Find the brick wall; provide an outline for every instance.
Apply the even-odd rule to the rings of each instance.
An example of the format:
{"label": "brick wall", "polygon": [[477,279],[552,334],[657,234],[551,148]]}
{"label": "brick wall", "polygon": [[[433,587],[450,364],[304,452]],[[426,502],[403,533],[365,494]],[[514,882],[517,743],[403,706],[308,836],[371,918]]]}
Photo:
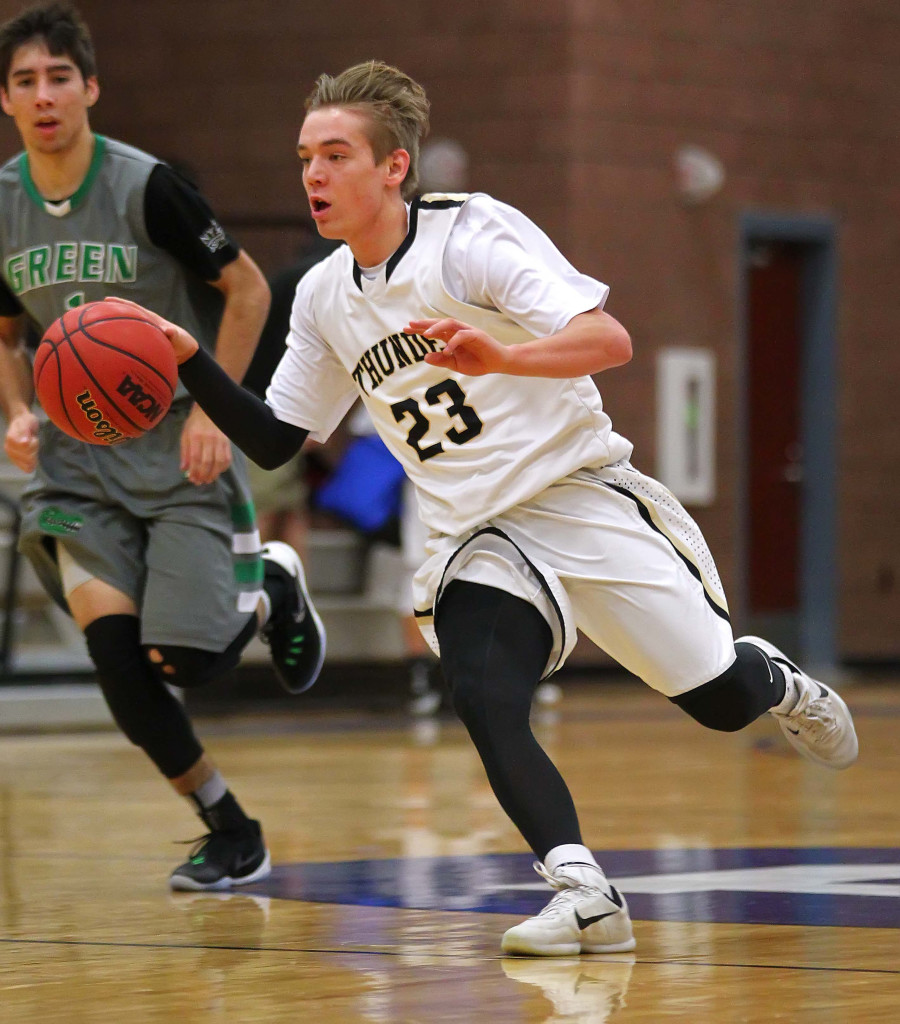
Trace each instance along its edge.
{"label": "brick wall", "polygon": [[[900,367],[894,336],[900,321],[898,137],[895,112],[900,108],[900,16],[893,0],[758,0],[740,5],[713,0],[563,0],[390,4],[377,0],[312,5],[280,0],[82,1],[95,35],[104,92],[93,119],[97,129],[194,166],[211,201],[267,271],[289,260],[297,238],[290,226],[306,211],[294,149],[304,98],[316,75],[374,56],[398,64],[426,85],[433,103],[433,133],[457,138],[469,150],[471,184],[519,206],[543,226],[578,265],[613,286],[608,309],[632,330],[637,358],[602,381],[605,401],[619,429],[636,442],[636,464],[654,472],[654,352],[665,343],[714,348],[719,360],[718,501],[697,513],[740,616],[736,583],[742,540],[738,533],[736,388],[738,380],[738,217],[749,210],[831,217],[838,231],[840,653],[847,657],[900,659],[900,431],[894,392]],[[702,207],[685,207],[676,193],[673,156],[685,142],[704,146],[720,158],[727,174],[723,190]],[[0,132],[0,156],[14,151],[14,132]],[[3,16],[19,8],[1,0]]]}
{"label": "brick wall", "polygon": [[[900,587],[898,581],[900,422],[891,396],[900,368],[892,336],[900,321],[900,273],[897,268],[900,194],[894,173],[900,149],[893,113],[900,98],[900,15],[888,2],[810,4],[801,0],[724,5],[713,0],[647,0],[634,4],[579,0],[572,5],[569,136],[578,145],[570,180],[571,214],[566,237],[576,260],[614,283],[609,309],[635,331],[639,355],[632,365],[603,387],[617,422],[637,443],[642,462],[652,466],[652,352],[661,344],[698,344],[714,348],[719,355],[719,502],[698,515],[727,582],[733,577],[742,539],[736,533],[735,483],[741,455],[736,449],[737,229],[740,214],[748,209],[833,218],[838,232],[839,500],[840,651],[847,657],[895,658],[899,655]],[[721,158],[727,175],[724,189],[704,207],[687,208],[675,197],[672,159],[678,144],[701,144]]]}

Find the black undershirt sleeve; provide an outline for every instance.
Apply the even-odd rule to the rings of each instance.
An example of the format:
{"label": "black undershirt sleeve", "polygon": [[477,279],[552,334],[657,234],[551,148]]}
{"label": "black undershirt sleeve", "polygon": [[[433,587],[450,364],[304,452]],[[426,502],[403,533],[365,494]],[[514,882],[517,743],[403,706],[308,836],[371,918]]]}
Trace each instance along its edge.
{"label": "black undershirt sleeve", "polygon": [[194,184],[175,169],[164,163],[159,163],[153,169],[148,180],[144,197],[144,214],[148,234],[154,245],[163,249],[204,281],[213,282],[220,277],[222,268],[236,259],[241,251],[238,243],[228,234],[217,220],[207,201]]}
{"label": "black undershirt sleeve", "polygon": [[251,459],[263,469],[273,469],[287,462],[298,453],[308,435],[308,431],[278,419],[272,409],[255,394],[233,381],[208,353],[200,347],[199,351],[179,366],[179,376],[192,396],[215,424]]}

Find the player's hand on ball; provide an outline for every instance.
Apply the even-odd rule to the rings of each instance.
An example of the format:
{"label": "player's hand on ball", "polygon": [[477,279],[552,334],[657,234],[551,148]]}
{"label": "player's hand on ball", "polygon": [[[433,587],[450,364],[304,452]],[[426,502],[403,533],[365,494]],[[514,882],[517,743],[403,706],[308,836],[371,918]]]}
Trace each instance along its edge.
{"label": "player's hand on ball", "polygon": [[198,405],[194,407],[185,422],[181,438],[181,469],[187,479],[192,483],[198,485],[211,483],[232,464],[232,452],[229,440],[209,418]]}
{"label": "player's hand on ball", "polygon": [[484,375],[490,373],[504,372],[508,361],[508,351],[502,344],[485,332],[452,318],[436,319],[430,318],[410,321],[404,331],[444,342],[444,346],[439,352],[429,353],[425,356],[425,361],[432,365],[443,367],[470,376]]}
{"label": "player's hand on ball", "polygon": [[33,472],[36,467],[39,443],[38,438],[38,430],[39,422],[37,417],[29,411],[23,411],[12,417],[5,435],[4,449],[7,456],[17,468],[27,473]]}
{"label": "player's hand on ball", "polygon": [[199,346],[197,341],[183,328],[169,321],[152,311],[130,300],[118,297],[110,297],[109,300],[130,307],[156,324],[165,334],[171,343],[174,351],[177,363],[181,364],[196,353]]}

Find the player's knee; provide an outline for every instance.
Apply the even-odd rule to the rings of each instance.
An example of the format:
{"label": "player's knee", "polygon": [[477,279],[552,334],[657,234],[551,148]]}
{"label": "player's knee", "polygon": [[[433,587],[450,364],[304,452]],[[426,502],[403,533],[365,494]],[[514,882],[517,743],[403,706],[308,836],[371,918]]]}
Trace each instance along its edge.
{"label": "player's knee", "polygon": [[482,726],[490,716],[486,698],[484,679],[480,674],[456,673],[451,671],[447,678],[453,709],[461,721],[469,727]]}
{"label": "player's knee", "polygon": [[441,639],[441,670],[447,685],[454,711],[472,735],[485,735],[493,721],[512,719],[514,709],[508,707],[509,695],[503,680],[494,679],[489,667],[492,660],[491,642],[487,634],[470,633],[465,640],[455,635],[453,629],[445,631]]}
{"label": "player's knee", "polygon": [[163,644],[146,644],[144,650],[148,663],[156,678],[161,682],[182,688],[195,688],[209,683],[235,668],[239,662],[243,650],[256,631],[255,615],[247,622],[233,642],[223,652],[214,652],[191,647]]}
{"label": "player's knee", "polygon": [[97,670],[97,680],[113,718],[126,738],[145,752],[167,778],[176,778],[186,772],[203,753],[180,702],[161,684],[150,668],[140,642],[140,622],[134,615],[111,615],[98,618],[85,629],[88,651]]}
{"label": "player's knee", "polygon": [[214,669],[218,657],[217,653],[194,648],[171,645],[144,645],[144,651],[151,670],[158,681],[166,684],[183,688],[198,687],[208,682],[218,674]]}
{"label": "player's knee", "polygon": [[767,711],[777,702],[773,679],[764,660],[760,660],[758,649],[745,644],[735,644],[736,658],[730,667],[718,677],[670,700],[705,727],[719,731],[732,732],[741,730]]}
{"label": "player's knee", "polygon": [[167,703],[177,704],[174,698],[158,683],[148,668],[140,642],[140,622],[134,615],[110,615],[101,617],[88,625],[84,631],[89,654],[97,670],[97,680],[107,705],[116,723],[125,736],[134,744],[145,749],[153,746],[159,717],[165,714]]}
{"label": "player's knee", "polygon": [[527,725],[532,694],[547,660],[552,640],[549,627],[539,612],[524,600],[494,588],[465,581],[453,581],[447,586],[439,606],[436,623],[441,650],[441,666],[456,712],[470,732]]}
{"label": "player's knee", "polygon": [[102,616],[91,623],[84,630],[89,655],[98,673],[102,676],[120,674],[124,665],[130,666],[143,660],[140,642],[140,624],[137,616],[124,614]]}
{"label": "player's knee", "polygon": [[86,627],[85,634],[89,654],[97,670],[97,681],[112,716],[121,731],[135,745],[144,747],[149,739],[150,723],[140,709],[145,700],[145,690],[148,684],[155,688],[155,682],[149,679],[140,642],[140,624],[136,617],[128,615],[111,615],[99,618]]}
{"label": "player's knee", "polygon": [[483,708],[484,686],[483,658],[479,659],[474,647],[446,641],[441,647],[441,670],[451,697],[451,701],[455,712],[465,724],[482,716]]}

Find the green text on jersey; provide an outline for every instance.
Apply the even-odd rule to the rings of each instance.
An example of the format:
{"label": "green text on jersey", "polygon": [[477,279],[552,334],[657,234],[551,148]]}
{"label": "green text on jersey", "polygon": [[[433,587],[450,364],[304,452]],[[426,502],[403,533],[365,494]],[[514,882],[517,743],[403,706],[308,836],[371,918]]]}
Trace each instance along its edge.
{"label": "green text on jersey", "polygon": [[97,282],[115,284],[137,281],[138,245],[71,240],[58,242],[53,245],[39,245],[16,252],[7,257],[4,266],[6,278],[15,295],[22,295],[35,289],[66,282]]}

